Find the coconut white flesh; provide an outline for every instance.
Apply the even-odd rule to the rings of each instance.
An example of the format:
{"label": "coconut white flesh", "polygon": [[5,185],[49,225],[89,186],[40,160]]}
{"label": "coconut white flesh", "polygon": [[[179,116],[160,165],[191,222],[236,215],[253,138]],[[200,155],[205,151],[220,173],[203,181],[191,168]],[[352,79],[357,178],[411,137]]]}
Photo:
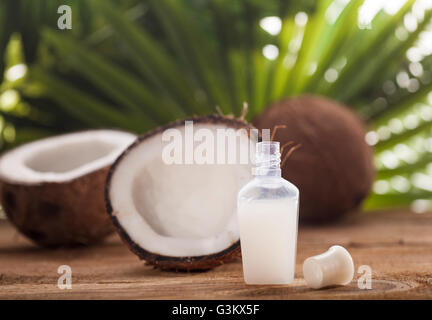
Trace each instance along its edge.
{"label": "coconut white flesh", "polygon": [[[162,134],[158,134],[143,141],[127,153],[117,166],[111,178],[109,195],[113,212],[122,227],[133,241],[145,250],[156,254],[173,257],[199,256],[217,253],[226,249],[239,240],[236,211],[237,191],[252,178],[250,162],[241,165],[238,156],[235,164],[166,164],[162,158],[163,149],[168,143],[162,141]],[[194,125],[194,131],[204,127],[215,133],[218,128],[227,128],[221,125]],[[254,142],[246,136],[246,139],[238,139],[238,143],[242,143],[246,148],[254,147]],[[180,131],[184,137],[184,127],[177,127]],[[196,141],[195,147],[201,143]]]}
{"label": "coconut white flesh", "polygon": [[107,166],[111,164],[117,158],[120,153],[136,139],[135,135],[121,131],[109,130],[92,130],[62,135],[55,137],[51,137],[23,145],[7,153],[0,158],[0,176],[5,180],[25,184],[34,184],[46,182],[62,182],[69,181]]}

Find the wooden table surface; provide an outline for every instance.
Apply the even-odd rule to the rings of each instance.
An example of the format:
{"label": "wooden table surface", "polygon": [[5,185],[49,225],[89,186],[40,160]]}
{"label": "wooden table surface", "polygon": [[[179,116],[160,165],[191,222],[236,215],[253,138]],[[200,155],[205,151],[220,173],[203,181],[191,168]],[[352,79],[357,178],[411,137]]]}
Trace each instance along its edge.
{"label": "wooden table surface", "polygon": [[[17,233],[7,221],[0,221],[0,299],[384,299],[432,299],[432,213],[420,214],[404,212],[355,213],[336,225],[321,227],[301,227],[299,233],[296,273],[296,280],[292,285],[270,286],[249,286],[244,284],[242,276],[241,262],[237,260],[207,272],[195,273],[176,273],[159,271],[145,265],[121,243],[118,237],[114,235],[98,246],[86,248],[47,250],[36,247]],[[301,266],[306,257],[326,251],[332,244],[339,244],[347,248],[353,256],[356,269],[361,265],[369,265],[373,272],[372,290],[360,290],[357,285],[358,272],[350,285],[319,290],[312,290],[307,287],[302,277]],[[57,285],[58,275],[57,270],[60,265],[69,265],[72,269],[72,290],[60,290]]]}

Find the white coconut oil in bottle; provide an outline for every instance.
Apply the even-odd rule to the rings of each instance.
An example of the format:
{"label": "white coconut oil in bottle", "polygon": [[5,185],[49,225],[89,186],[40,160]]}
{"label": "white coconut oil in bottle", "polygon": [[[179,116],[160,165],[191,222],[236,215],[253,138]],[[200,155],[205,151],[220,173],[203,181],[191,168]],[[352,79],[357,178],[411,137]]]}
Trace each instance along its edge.
{"label": "white coconut oil in bottle", "polygon": [[238,216],[244,277],[246,284],[290,284],[294,279],[298,220],[299,192],[295,186],[281,177],[280,158],[280,147],[279,142],[271,141],[267,141],[256,144],[256,159],[255,178],[241,189],[238,195]]}

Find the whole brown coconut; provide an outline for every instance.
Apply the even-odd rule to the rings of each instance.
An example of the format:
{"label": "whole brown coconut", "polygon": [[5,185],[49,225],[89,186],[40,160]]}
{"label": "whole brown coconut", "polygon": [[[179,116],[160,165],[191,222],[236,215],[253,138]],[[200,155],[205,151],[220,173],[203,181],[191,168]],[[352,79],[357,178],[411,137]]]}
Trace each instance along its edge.
{"label": "whole brown coconut", "polygon": [[105,212],[104,195],[104,188],[105,180],[109,167],[115,159],[136,137],[132,134],[120,131],[110,130],[92,130],[57,136],[44,139],[23,145],[8,152],[0,158],[0,200],[3,208],[11,223],[23,234],[41,246],[50,247],[86,245],[99,241],[115,230]]}
{"label": "whole brown coconut", "polygon": [[283,144],[291,141],[302,144],[287,160],[282,167],[283,177],[297,186],[300,191],[300,221],[307,223],[322,223],[332,221],[357,207],[369,193],[374,177],[374,169],[371,148],[365,143],[365,129],[361,120],[347,108],[338,103],[323,97],[315,96],[302,96],[281,101],[269,107],[265,112],[255,119],[254,124],[258,129],[272,129],[277,125],[283,125],[287,127],[278,129],[273,140],[279,141]]}

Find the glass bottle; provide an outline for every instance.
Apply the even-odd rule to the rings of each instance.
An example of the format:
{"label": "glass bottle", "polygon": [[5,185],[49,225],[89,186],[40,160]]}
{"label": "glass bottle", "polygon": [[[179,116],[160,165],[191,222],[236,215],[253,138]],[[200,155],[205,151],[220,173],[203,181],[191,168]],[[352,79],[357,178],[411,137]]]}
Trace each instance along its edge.
{"label": "glass bottle", "polygon": [[239,224],[244,277],[246,284],[290,284],[294,279],[298,221],[299,191],[293,184],[281,177],[280,158],[280,143],[275,141],[265,141],[256,144],[256,159],[255,178],[246,185],[239,191],[237,211]]}

